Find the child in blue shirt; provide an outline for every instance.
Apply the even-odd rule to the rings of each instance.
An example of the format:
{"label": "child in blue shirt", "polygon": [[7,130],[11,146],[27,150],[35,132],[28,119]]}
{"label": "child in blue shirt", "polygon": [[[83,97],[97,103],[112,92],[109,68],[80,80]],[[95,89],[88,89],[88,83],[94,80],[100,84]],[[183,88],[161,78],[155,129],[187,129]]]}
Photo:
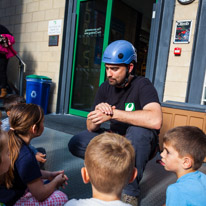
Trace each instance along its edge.
{"label": "child in blue shirt", "polygon": [[196,127],[190,126],[180,126],[182,127],[177,127],[170,130],[164,135],[163,142],[163,151],[161,154],[162,159],[161,162],[165,169],[169,171],[175,172],[178,179],[177,182],[169,186],[168,187],[166,193],[166,206],[176,206],[174,205],[183,206],[189,206],[193,205],[204,206],[206,205],[206,175],[199,171],[198,170],[201,166],[204,159],[206,155],[206,136],[203,131]]}

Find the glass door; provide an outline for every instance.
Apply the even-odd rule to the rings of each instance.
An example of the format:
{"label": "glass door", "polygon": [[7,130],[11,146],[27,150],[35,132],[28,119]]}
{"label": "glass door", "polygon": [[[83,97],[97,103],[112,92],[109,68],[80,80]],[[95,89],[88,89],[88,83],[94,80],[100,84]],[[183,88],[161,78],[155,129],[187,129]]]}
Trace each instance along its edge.
{"label": "glass door", "polygon": [[88,112],[90,112],[96,93],[100,83],[104,82],[105,70],[104,66],[101,62],[103,48],[105,48],[108,43],[108,37],[110,22],[111,10],[112,4],[112,0],[79,0],[77,3],[77,17],[76,30],[75,43],[73,64],[73,68],[71,86],[70,96],[69,113],[81,116],[87,116]]}
{"label": "glass door", "polygon": [[102,54],[108,43],[121,39],[127,40],[133,44],[137,50],[138,58],[137,66],[133,71],[138,75],[145,76],[145,67],[147,58],[147,54],[149,42],[150,26],[152,15],[152,7],[155,0],[149,0],[142,2],[138,1],[116,0],[77,0],[77,15],[73,64],[70,94],[69,113],[72,114],[86,117],[91,110],[98,87],[105,79],[105,65],[101,62]]}

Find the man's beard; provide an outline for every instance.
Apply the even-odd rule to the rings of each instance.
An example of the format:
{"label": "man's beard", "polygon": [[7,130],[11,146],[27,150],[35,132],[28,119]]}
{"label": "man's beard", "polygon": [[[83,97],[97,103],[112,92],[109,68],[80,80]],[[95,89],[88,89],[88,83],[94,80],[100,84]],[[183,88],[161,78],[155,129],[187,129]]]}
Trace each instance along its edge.
{"label": "man's beard", "polygon": [[[116,79],[111,78],[107,78],[108,81],[110,85],[115,86],[117,85],[117,83]],[[111,80],[112,80],[112,81],[111,82]]]}
{"label": "man's beard", "polygon": [[[123,79],[119,84],[116,79],[111,78],[107,78],[108,81],[111,86],[122,87],[123,83],[124,85],[125,79]],[[111,80],[112,80],[112,81],[111,82]]]}

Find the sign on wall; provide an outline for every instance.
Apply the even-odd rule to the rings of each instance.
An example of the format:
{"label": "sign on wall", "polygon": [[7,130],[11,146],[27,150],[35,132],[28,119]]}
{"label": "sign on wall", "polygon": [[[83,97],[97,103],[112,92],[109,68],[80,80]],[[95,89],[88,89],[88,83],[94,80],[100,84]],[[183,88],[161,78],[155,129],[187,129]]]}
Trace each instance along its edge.
{"label": "sign on wall", "polygon": [[59,36],[60,35],[50,35],[49,38],[49,46],[58,46]]}
{"label": "sign on wall", "polygon": [[62,20],[51,20],[53,21],[49,21],[48,28],[48,35],[60,35],[61,33],[61,28]]}
{"label": "sign on wall", "polygon": [[176,21],[175,33],[174,42],[175,43],[189,43],[190,41],[191,34],[192,24],[192,20],[183,20],[179,21]]}

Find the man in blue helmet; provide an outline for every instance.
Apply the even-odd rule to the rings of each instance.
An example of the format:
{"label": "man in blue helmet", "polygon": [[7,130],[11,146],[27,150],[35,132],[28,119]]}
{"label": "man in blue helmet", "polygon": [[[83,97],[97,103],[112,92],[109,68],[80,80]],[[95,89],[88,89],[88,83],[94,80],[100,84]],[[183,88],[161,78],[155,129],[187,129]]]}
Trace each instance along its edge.
{"label": "man in blue helmet", "polygon": [[110,121],[110,131],[116,133],[123,135],[130,140],[135,150],[136,156],[136,165],[138,172],[138,176],[136,180],[125,187],[122,196],[122,200],[133,205],[138,205],[138,197],[140,194],[139,183],[142,177],[145,166],[151,156],[154,152],[158,145],[158,135],[162,122],[162,113],[157,93],[151,82],[146,78],[139,76],[138,77],[131,74],[134,67],[137,61],[137,55],[134,47],[130,42],[123,40],[118,40],[109,44],[104,53],[102,61],[105,63],[107,79],[100,87],[95,98],[93,110],[88,114],[87,121],[87,130],[76,135],[69,141],[69,149],[73,155],[83,158],[87,146],[91,139],[106,129],[100,128],[101,124],[107,121]]}

